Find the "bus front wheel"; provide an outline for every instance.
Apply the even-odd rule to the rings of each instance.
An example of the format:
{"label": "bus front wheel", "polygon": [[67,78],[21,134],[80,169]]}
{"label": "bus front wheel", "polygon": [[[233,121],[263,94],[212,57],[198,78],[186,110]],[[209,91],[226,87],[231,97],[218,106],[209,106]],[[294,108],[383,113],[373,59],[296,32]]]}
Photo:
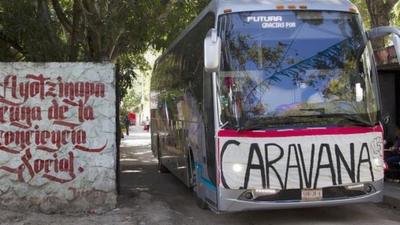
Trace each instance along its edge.
{"label": "bus front wheel", "polygon": [[162,164],[160,159],[158,159],[158,164],[157,168],[158,166],[158,171],[161,173],[169,173],[169,171],[167,167],[166,167]]}
{"label": "bus front wheel", "polygon": [[195,200],[196,201],[196,205],[201,209],[206,210],[208,209],[208,204],[202,199],[197,195],[197,192],[193,191]]}
{"label": "bus front wheel", "polygon": [[160,154],[161,156],[159,149],[158,150],[157,158],[158,160],[157,168],[160,173],[169,173],[169,172],[168,168],[163,165],[161,161]]}

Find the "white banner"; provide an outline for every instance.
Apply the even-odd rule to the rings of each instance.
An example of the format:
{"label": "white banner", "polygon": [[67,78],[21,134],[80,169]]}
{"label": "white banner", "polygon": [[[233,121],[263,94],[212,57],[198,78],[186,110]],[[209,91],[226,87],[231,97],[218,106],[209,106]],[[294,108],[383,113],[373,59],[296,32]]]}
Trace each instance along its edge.
{"label": "white banner", "polygon": [[223,188],[230,189],[314,189],[355,183],[376,181],[383,178],[383,168],[382,151],[383,145],[381,132],[372,132],[359,134],[288,137],[260,138],[220,137],[221,176]]}

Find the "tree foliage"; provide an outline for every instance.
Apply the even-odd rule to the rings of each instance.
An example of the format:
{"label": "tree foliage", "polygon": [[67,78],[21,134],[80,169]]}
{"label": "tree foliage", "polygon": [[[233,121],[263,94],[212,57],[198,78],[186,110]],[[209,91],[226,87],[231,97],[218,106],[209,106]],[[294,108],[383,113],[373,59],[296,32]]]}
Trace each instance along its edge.
{"label": "tree foliage", "polygon": [[110,0],[0,0],[0,29],[1,49],[7,51],[2,51],[1,60],[6,61],[22,60],[31,61],[103,61],[107,60],[114,61],[120,56],[126,54],[141,55],[150,45],[159,50],[165,48],[179,33],[200,11],[209,2],[205,0],[122,0],[116,1]]}
{"label": "tree foliage", "polygon": [[[120,56],[129,55],[140,56],[150,46],[158,50],[164,50],[177,36],[211,0],[70,0],[0,0],[0,61],[116,61]],[[397,0],[352,0],[359,8],[367,25],[375,26],[388,25],[391,18],[399,18],[400,7]],[[397,7],[394,14],[390,13],[397,2]]]}
{"label": "tree foliage", "polygon": [[382,26],[386,26],[390,25],[390,22],[393,17],[392,18],[392,13],[394,6],[398,1],[399,0],[378,0],[380,1],[374,0],[365,0],[371,20],[371,23],[372,27]]}
{"label": "tree foliage", "polygon": [[206,7],[211,0],[171,0],[168,6],[163,14],[159,16],[160,20],[160,23],[158,27],[159,34],[163,36],[156,37],[153,41],[153,47],[158,50],[162,50],[166,48],[179,34],[185,27],[189,25],[192,20],[200,13],[202,9]]}
{"label": "tree foliage", "polygon": [[[111,61],[119,64],[121,83],[117,85],[122,89],[122,95],[126,94],[126,90],[131,84],[136,75],[135,71],[147,69],[148,67],[142,55],[149,47],[163,51],[200,12],[211,0],[72,0],[0,0],[0,61],[28,61],[37,62],[60,61]],[[370,0],[352,0],[358,5],[367,25],[375,26],[388,24],[389,17],[399,24],[400,10],[400,4],[395,0],[376,1]],[[390,14],[392,7],[395,8],[394,13]]]}
{"label": "tree foliage", "polygon": [[[121,55],[134,52],[140,53],[146,50],[148,42],[155,32],[152,28],[157,24],[156,19],[162,4],[155,0],[137,1],[79,0],[16,0],[12,1],[0,0],[1,9],[0,18],[2,47],[8,47],[7,52],[18,53],[20,60],[33,61],[112,61]],[[9,60],[15,60],[14,54],[2,56],[2,60],[7,60],[6,56],[10,57]]]}
{"label": "tree foliage", "polygon": [[148,69],[148,65],[143,57],[144,52],[150,47],[160,50],[165,49],[171,41],[175,39],[179,33],[200,11],[209,1],[203,0],[106,0],[0,0],[0,61],[7,61],[55,62],[70,61],[92,61],[96,62],[111,61],[119,65],[121,96],[125,95],[136,75],[135,71]]}
{"label": "tree foliage", "polygon": [[[398,13],[400,5],[398,0],[352,0],[359,8],[362,15],[366,24],[370,27],[388,26],[392,24],[400,24]],[[383,48],[385,45],[385,39],[381,38],[373,42],[374,48]]]}
{"label": "tree foliage", "polygon": [[368,10],[367,5],[365,0],[350,0],[355,4],[356,4],[359,10],[365,26],[369,28],[370,26],[371,28],[371,21]]}
{"label": "tree foliage", "polygon": [[393,24],[397,26],[400,26],[400,1],[398,1],[394,7],[393,13],[394,15]]}

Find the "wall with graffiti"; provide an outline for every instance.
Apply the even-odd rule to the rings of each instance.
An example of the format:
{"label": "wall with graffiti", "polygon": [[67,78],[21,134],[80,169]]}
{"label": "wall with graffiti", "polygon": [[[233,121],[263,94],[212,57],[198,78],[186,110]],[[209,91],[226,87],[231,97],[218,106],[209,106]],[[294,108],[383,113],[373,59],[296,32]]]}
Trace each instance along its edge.
{"label": "wall with graffiti", "polygon": [[115,176],[116,151],[115,136],[115,99],[114,66],[110,64],[70,63],[53,63],[45,64],[23,63],[0,63],[0,205],[15,209],[28,208],[38,209],[45,212],[84,211],[100,208],[114,208],[116,203]]}

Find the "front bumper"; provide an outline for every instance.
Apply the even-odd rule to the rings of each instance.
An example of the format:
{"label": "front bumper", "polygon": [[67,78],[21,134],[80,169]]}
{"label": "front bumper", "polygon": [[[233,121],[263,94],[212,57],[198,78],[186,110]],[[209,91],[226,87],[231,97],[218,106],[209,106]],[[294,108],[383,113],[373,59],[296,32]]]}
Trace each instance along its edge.
{"label": "front bumper", "polygon": [[367,184],[374,188],[368,193],[362,194],[357,196],[347,197],[349,196],[330,198],[323,198],[322,200],[316,201],[287,200],[244,200],[240,197],[248,190],[236,190],[220,189],[219,198],[218,211],[223,212],[232,212],[245,211],[256,210],[279,209],[299,208],[314,207],[321,207],[336,206],[346,204],[350,204],[372,202],[374,203],[381,202],[383,198],[383,180],[372,182]]}

